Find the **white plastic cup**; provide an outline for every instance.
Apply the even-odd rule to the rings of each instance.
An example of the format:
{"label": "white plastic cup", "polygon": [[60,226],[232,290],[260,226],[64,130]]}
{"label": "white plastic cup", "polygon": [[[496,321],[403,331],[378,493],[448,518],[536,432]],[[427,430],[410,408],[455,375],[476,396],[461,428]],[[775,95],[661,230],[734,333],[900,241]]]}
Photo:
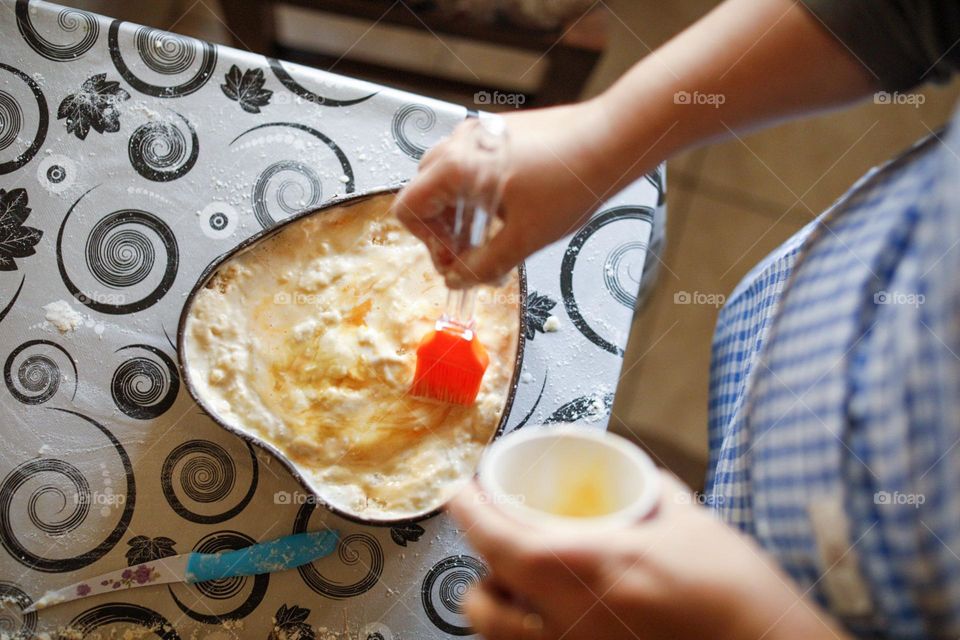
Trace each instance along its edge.
{"label": "white plastic cup", "polygon": [[660,474],[650,457],[636,445],[621,437],[596,428],[571,425],[552,425],[537,427],[527,427],[498,439],[485,453],[479,465],[479,482],[488,500],[520,521],[537,528],[588,531],[608,530],[629,527],[651,513],[660,498]]}

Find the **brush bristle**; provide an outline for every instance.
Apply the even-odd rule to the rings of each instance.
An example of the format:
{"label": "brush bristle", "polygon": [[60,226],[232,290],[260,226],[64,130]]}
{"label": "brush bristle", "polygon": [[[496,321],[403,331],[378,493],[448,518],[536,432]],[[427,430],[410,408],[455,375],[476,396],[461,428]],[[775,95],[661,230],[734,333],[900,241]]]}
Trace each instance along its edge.
{"label": "brush bristle", "polygon": [[425,375],[415,377],[411,392],[415,396],[433,399],[442,402],[454,404],[469,405],[474,403],[478,394],[481,380],[474,372],[468,372],[455,366],[446,365],[441,362],[426,363],[429,370]]}
{"label": "brush bristle", "polygon": [[469,341],[459,334],[445,331],[435,331],[426,336],[418,349],[417,365],[411,392],[415,396],[427,398],[447,403],[465,405],[472,405],[476,400],[489,359],[484,348],[474,334]]}

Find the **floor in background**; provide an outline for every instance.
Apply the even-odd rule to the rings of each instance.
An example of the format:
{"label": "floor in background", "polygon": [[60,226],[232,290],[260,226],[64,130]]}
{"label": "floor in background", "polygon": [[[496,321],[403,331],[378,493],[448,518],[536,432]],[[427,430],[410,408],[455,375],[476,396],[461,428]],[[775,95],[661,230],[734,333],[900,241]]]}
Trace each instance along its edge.
{"label": "floor in background", "polygon": [[[624,363],[624,371],[614,408],[614,419],[624,423],[644,440],[655,455],[667,461],[694,485],[699,481],[706,459],[706,410],[710,339],[718,308],[712,304],[675,304],[674,295],[698,292],[715,302],[730,292],[748,268],[841,195],[864,172],[945,123],[960,92],[956,82],[948,87],[924,90],[925,102],[920,107],[865,104],[847,110],[783,126],[688,153],[670,161],[668,174],[669,242],[657,292],[647,307],[638,312]],[[281,33],[301,45],[314,41],[320,49],[353,48],[353,52],[370,57],[403,50],[406,63],[439,75],[474,74],[493,84],[524,86],[538,71],[532,60],[490,55],[448,38],[438,40],[377,29],[369,31],[306,13],[286,11],[280,16]],[[600,92],[636,61],[714,6],[714,0],[675,0],[669,3],[635,0],[607,0],[613,17],[610,48],[587,89],[590,95]],[[229,34],[220,17],[216,0],[176,0],[138,3],[103,0],[72,0],[68,4],[218,42],[229,42]]]}

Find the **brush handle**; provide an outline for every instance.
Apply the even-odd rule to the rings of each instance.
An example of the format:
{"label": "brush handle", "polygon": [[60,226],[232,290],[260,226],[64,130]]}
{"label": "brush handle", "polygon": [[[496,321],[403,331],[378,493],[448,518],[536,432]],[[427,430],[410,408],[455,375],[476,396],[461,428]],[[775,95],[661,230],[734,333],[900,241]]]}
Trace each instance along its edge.
{"label": "brush handle", "polygon": [[[481,246],[489,239],[495,214],[498,208],[503,186],[503,170],[506,158],[507,132],[504,120],[500,117],[485,115],[478,120],[467,140],[467,156],[471,165],[469,173],[472,177],[471,183],[463,189],[458,197],[453,222],[452,234],[455,244],[456,253]],[[476,287],[469,287],[464,289],[449,290],[444,314],[440,321],[454,324],[464,329],[473,329]]]}
{"label": "brush handle", "polygon": [[193,583],[239,576],[249,576],[276,572],[297,567],[330,554],[336,549],[339,537],[337,531],[327,530],[326,531],[302,533],[287,536],[271,541],[252,545],[242,549],[217,553],[191,553],[188,557],[184,579],[188,583]]}

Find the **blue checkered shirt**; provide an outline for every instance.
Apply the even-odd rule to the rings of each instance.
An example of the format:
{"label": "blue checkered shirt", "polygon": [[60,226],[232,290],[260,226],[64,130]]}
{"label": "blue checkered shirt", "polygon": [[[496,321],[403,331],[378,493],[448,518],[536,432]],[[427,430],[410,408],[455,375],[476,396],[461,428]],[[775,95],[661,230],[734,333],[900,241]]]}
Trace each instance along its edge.
{"label": "blue checkered shirt", "polygon": [[720,517],[754,537],[808,593],[860,638],[960,638],[960,156],[960,126],[922,141],[899,158],[863,177],[845,196],[757,266],[734,291],[720,314],[714,336],[709,405],[710,463],[706,493]]}

